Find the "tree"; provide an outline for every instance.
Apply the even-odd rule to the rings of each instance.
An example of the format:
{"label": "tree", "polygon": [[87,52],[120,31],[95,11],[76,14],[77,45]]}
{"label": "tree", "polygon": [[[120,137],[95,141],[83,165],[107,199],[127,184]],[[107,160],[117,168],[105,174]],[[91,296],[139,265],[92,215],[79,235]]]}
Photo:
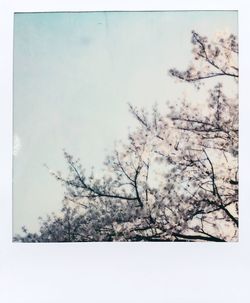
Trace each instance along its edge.
{"label": "tree", "polygon": [[194,46],[193,50],[194,58],[197,64],[193,63],[186,71],[182,72],[175,69],[171,69],[170,72],[171,75],[177,77],[182,80],[189,82],[199,82],[208,78],[221,77],[227,76],[236,79],[238,78],[238,73],[239,71],[237,66],[238,52],[238,46],[237,37],[231,33],[230,35],[224,34],[218,34],[216,41],[210,42],[208,41],[207,37],[203,37],[196,32],[192,30],[192,39],[191,41]]}
{"label": "tree", "polygon": [[[66,189],[61,215],[54,215],[42,221],[40,232],[32,235],[24,228],[25,236],[15,236],[15,241],[31,242],[62,241],[215,241],[220,242],[237,240],[238,233],[238,96],[228,98],[224,92],[223,83],[216,83],[213,89],[208,90],[208,100],[203,100],[202,107],[183,101],[179,109],[170,105],[168,113],[162,114],[155,105],[150,115],[143,109],[139,110],[131,105],[129,107],[131,113],[139,123],[138,129],[129,134],[127,143],[120,146],[105,161],[106,174],[99,179],[93,172],[88,177],[80,163],[65,151],[64,155],[69,168],[69,177],[63,177],[60,172],[52,174]],[[186,71],[182,72],[175,69],[170,70],[170,75],[182,81],[193,83],[200,89],[202,83],[210,78],[231,78],[237,81],[238,77],[237,59],[238,47],[236,36],[218,37],[216,41],[210,42],[196,32],[192,32],[194,62]]]}

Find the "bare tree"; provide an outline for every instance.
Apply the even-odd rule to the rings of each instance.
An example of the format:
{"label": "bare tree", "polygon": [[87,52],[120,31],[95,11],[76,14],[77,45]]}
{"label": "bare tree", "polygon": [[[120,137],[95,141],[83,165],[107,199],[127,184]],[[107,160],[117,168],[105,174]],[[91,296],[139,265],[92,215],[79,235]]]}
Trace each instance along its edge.
{"label": "bare tree", "polygon": [[[127,143],[118,147],[105,163],[106,171],[104,176],[98,179],[93,172],[88,177],[78,160],[74,160],[72,156],[64,152],[69,169],[69,176],[65,177],[58,172],[52,174],[66,189],[61,215],[55,215],[41,222],[41,228],[39,234],[32,234],[25,230],[25,236],[15,236],[16,241],[132,241],[236,241],[238,235],[238,97],[227,97],[220,82],[208,91],[208,99],[204,101],[202,106],[190,104],[184,100],[179,110],[170,105],[168,113],[162,114],[155,105],[151,114],[130,105],[130,111],[139,123],[138,128],[129,135]],[[192,31],[194,62],[188,70],[181,72],[175,69],[169,70],[172,76],[184,81],[196,84],[209,78],[222,77],[238,78],[237,58],[238,48],[236,36],[220,37],[214,42],[208,42],[207,38]]]}

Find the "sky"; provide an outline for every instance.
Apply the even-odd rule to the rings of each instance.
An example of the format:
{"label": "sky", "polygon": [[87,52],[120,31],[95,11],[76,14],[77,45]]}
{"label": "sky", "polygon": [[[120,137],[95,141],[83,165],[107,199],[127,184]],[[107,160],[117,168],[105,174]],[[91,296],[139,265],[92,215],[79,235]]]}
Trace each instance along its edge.
{"label": "sky", "polygon": [[19,233],[23,224],[31,231],[38,231],[38,217],[59,211],[63,196],[63,188],[49,173],[47,168],[67,174],[65,162],[62,150],[64,149],[75,157],[80,159],[82,164],[88,171],[93,167],[101,171],[105,158],[114,147],[115,142],[126,139],[129,131],[137,125],[128,110],[128,103],[150,109],[156,102],[163,111],[167,101],[177,102],[187,95],[199,101],[204,99],[192,86],[178,82],[168,75],[168,70],[173,67],[184,71],[192,61],[191,31],[195,30],[201,34],[210,37],[224,31],[237,34],[237,12],[187,11],[185,12],[106,12],[72,13],[16,13],[14,19],[14,88],[13,113],[14,117],[13,186],[13,233]]}

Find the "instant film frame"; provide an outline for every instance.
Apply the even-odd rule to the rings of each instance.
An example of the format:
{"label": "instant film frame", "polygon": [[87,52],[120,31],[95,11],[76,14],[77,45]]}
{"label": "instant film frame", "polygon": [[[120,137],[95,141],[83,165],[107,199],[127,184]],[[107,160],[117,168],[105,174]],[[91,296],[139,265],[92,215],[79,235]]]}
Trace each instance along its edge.
{"label": "instant film frame", "polygon": [[[1,234],[3,263],[1,271],[1,280],[4,290],[1,295],[5,301],[16,302],[32,302],[34,297],[41,301],[51,302],[72,300],[81,298],[83,291],[88,301],[97,302],[102,298],[107,301],[115,302],[117,298],[122,302],[143,300],[147,302],[155,301],[162,302],[170,300],[174,302],[199,302],[202,297],[203,302],[215,301],[242,302],[247,302],[248,296],[246,284],[245,273],[249,268],[248,254],[249,250],[247,217],[248,207],[246,202],[247,192],[247,174],[246,169],[248,165],[247,151],[249,147],[246,141],[247,135],[247,113],[249,109],[245,79],[247,74],[248,66],[246,58],[248,45],[243,37],[248,36],[246,12],[246,7],[234,3],[218,6],[214,3],[209,3],[210,7],[202,7],[202,9],[239,9],[240,37],[241,54],[240,59],[241,72],[240,93],[240,102],[242,107],[240,124],[241,128],[240,167],[243,178],[241,176],[241,214],[240,239],[239,243],[227,244],[213,243],[209,245],[200,243],[189,245],[183,243],[169,245],[156,243],[154,245],[145,243],[130,244],[120,243],[111,244],[105,243],[87,244],[67,244],[37,245],[27,244],[23,245],[11,243],[12,234],[11,229],[11,153],[11,118],[12,58],[11,54],[12,40],[12,24],[14,11],[58,10],[50,4],[44,2],[38,7],[31,7],[31,2],[24,8],[13,2],[13,9],[6,3],[2,19],[10,31],[1,32],[1,38],[7,44],[3,62],[6,73],[1,79],[4,94],[1,99],[4,110],[3,122],[6,123],[1,127],[3,131],[3,160],[5,171],[1,178],[5,190],[1,193],[2,200],[1,221],[5,232]],[[71,2],[71,9],[68,4],[62,2],[60,10],[91,10],[90,4],[83,8],[79,3],[77,9]],[[161,7],[161,9],[195,9],[195,3],[189,1],[188,7]],[[151,290],[146,293],[139,291],[136,285],[137,281],[142,289],[146,287]],[[77,281],[73,283],[64,278],[70,275],[75,276]],[[154,9],[151,4],[145,3],[143,9]],[[213,286],[213,292],[206,293],[207,285]],[[10,291],[12,286],[16,288],[18,295]],[[130,10],[141,8],[130,5]],[[184,290],[182,294],[177,291],[180,287]],[[109,295],[112,287],[114,295]],[[96,293],[96,289],[100,289],[100,295]],[[127,9],[121,5],[118,9]],[[154,281],[149,276],[157,277]],[[204,279],[196,279],[202,275]],[[36,283],[32,283],[36,277]]]}

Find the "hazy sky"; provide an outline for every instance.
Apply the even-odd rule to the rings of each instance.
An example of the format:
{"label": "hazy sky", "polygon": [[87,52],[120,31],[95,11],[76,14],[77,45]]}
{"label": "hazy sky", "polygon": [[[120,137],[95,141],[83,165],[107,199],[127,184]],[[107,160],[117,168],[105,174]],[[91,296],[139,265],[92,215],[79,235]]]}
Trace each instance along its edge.
{"label": "hazy sky", "polygon": [[237,33],[237,12],[203,12],[154,12],[106,13],[102,12],[92,13],[37,13],[15,14],[14,35],[14,121],[15,147],[13,189],[13,232],[19,232],[22,225],[26,225],[32,232],[38,229],[38,217],[60,209],[63,193],[62,187],[49,173],[44,164],[53,170],[65,171],[65,163],[62,152],[63,148],[75,157],[79,157],[84,167],[88,169],[93,166],[97,169],[101,166],[108,152],[113,149],[114,142],[121,139],[125,141],[129,129],[133,129],[135,122],[128,111],[128,102],[141,107],[151,108],[156,102],[163,108],[167,100],[175,101],[187,94],[195,96],[190,85],[178,83],[168,76],[168,70],[173,67],[183,70],[191,63],[191,33],[193,29],[204,35],[212,36],[221,31]]}

